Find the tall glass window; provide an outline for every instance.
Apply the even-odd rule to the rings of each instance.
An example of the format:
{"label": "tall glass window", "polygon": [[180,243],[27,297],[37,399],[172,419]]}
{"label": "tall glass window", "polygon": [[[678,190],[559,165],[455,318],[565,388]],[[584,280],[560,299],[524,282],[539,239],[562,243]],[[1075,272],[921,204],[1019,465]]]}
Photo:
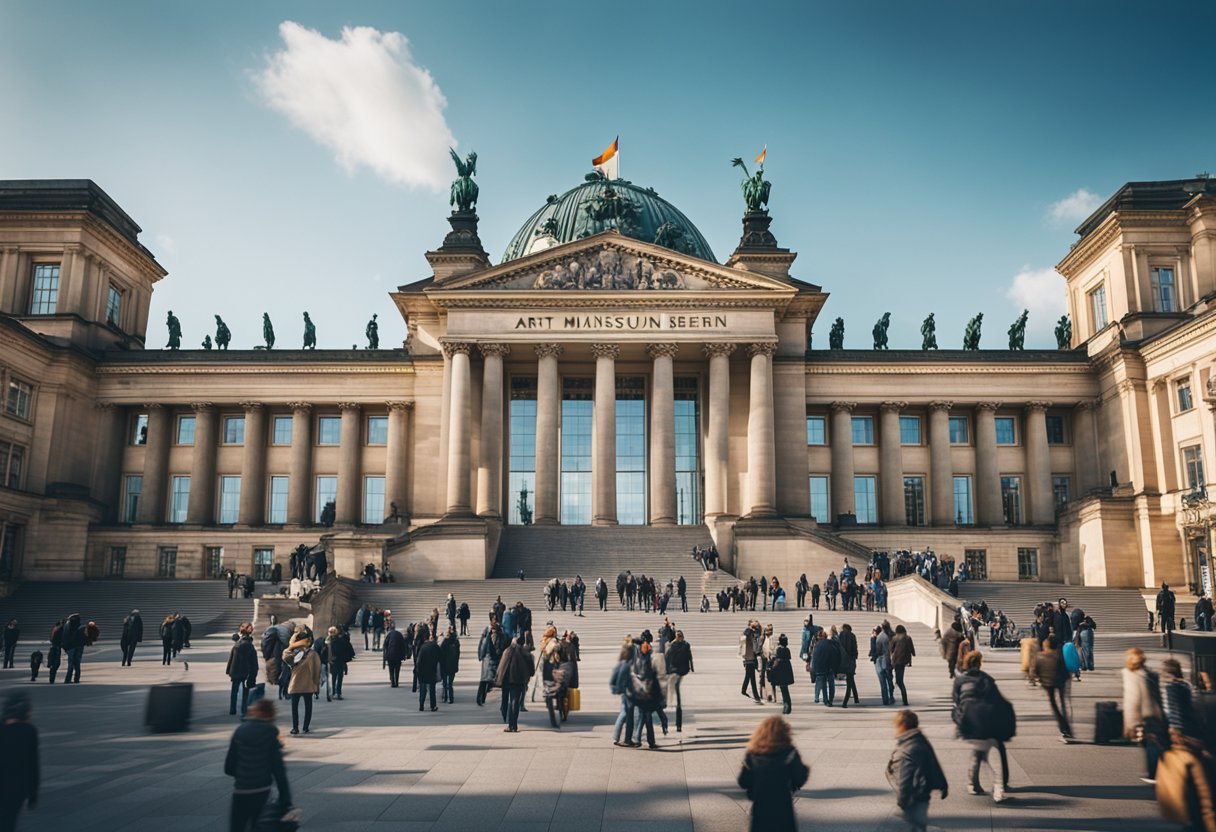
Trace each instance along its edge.
{"label": "tall glass window", "polygon": [[1189,411],[1194,407],[1191,383],[1188,379],[1176,382],[1176,395],[1179,413]]}
{"label": "tall glass window", "polygon": [[132,419],[130,443],[133,445],[147,445],[148,424],[149,416],[145,413],[135,414]]}
{"label": "tall glass window", "polygon": [[170,523],[185,523],[187,518],[190,487],[190,476],[173,476],[171,486]]}
{"label": "tall glass window", "polygon": [[278,445],[290,445],[292,442],[292,432],[293,420],[291,416],[275,416],[273,420],[273,444]]}
{"label": "tall glass window", "polygon": [[174,578],[176,574],[177,547],[160,547],[158,550],[158,577],[167,578]]}
{"label": "tall glass window", "polygon": [[1018,566],[1019,572],[1018,576],[1019,580],[1038,580],[1039,576],[1038,553],[1038,548],[1018,548]]}
{"label": "tall glass window", "polygon": [[244,416],[227,416],[223,418],[223,440],[224,444],[235,445],[240,445],[244,444],[245,429],[245,421]]}
{"label": "tall glass window", "polygon": [[268,524],[283,524],[287,522],[288,499],[289,493],[289,476],[273,476],[270,478]]}
{"label": "tall glass window", "polygon": [[855,507],[856,519],[859,524],[873,524],[877,522],[876,501],[876,478],[872,476],[854,476],[855,490]]}
{"label": "tall glass window", "polygon": [[904,490],[907,524],[911,526],[925,526],[925,478],[921,476],[904,476]]}
{"label": "tall glass window", "polygon": [[1071,498],[1070,477],[1061,475],[1052,475],[1052,485],[1055,505],[1059,507],[1067,504]]}
{"label": "tall glass window", "polygon": [[[531,524],[535,501],[536,408],[537,404],[537,380],[535,376],[512,376],[510,384],[509,419],[509,442],[508,505],[508,524]],[[545,441],[553,442],[555,437],[546,437]]]}
{"label": "tall glass window", "polygon": [[253,555],[254,579],[258,581],[269,581],[272,576],[274,565],[274,548],[254,548]]}
{"label": "tall glass window", "polygon": [[1102,284],[1089,293],[1091,313],[1094,333],[1104,328],[1109,323],[1107,310],[1105,286]]}
{"label": "tall glass window", "polygon": [[121,311],[122,293],[112,284],[108,286],[106,310],[106,323],[115,326],[120,326],[121,320]]}
{"label": "tall glass window", "polygon": [[241,476],[220,476],[220,489],[219,524],[233,524],[238,523],[241,485]]}
{"label": "tall glass window", "polygon": [[1005,523],[1009,525],[1020,525],[1022,521],[1022,507],[1021,478],[1014,476],[1001,476],[1001,483],[1002,501]]}
{"label": "tall glass window", "polygon": [[317,444],[327,446],[335,446],[340,444],[341,430],[341,418],[334,416],[323,416],[318,418],[318,433]]}
{"label": "tall glass window", "polygon": [[314,522],[320,522],[325,506],[332,502],[336,503],[337,481],[337,476],[316,476],[316,496]]}
{"label": "tall glass window", "polygon": [[956,524],[961,526],[974,524],[971,489],[971,476],[953,476],[953,505],[954,517]]}
{"label": "tall glass window", "polygon": [[616,459],[617,519],[621,525],[645,525],[647,518],[647,467],[645,377],[617,376],[616,381]]}
{"label": "tall glass window", "polygon": [[919,416],[899,416],[900,441],[901,445],[921,445],[921,421]]}
{"label": "tall glass window", "polygon": [[851,420],[853,445],[874,445],[874,437],[873,418],[870,416],[853,416]]}
{"label": "tall glass window", "polygon": [[677,523],[683,525],[694,525],[702,522],[700,506],[701,477],[699,467],[698,381],[696,377],[676,377],[674,381],[675,432],[676,450],[676,487]]}
{"label": "tall glass window", "polygon": [[1049,444],[1056,445],[1062,445],[1066,443],[1065,424],[1064,416],[1050,414],[1045,417],[1047,438]]}
{"label": "tall glass window", "polygon": [[381,524],[384,520],[385,496],[385,476],[364,476],[363,524]]}
{"label": "tall glass window", "polygon": [[138,506],[142,488],[142,475],[134,475],[125,477],[123,513],[123,523],[135,523],[138,515]]}
{"label": "tall glass window", "polygon": [[829,477],[824,475],[811,475],[809,479],[810,491],[810,514],[819,523],[831,523],[829,497]]}
{"label": "tall glass window", "polygon": [[953,416],[948,419],[950,439],[951,444],[958,444],[965,445],[969,443],[969,426],[967,417],[955,417]]}
{"label": "tall glass window", "polygon": [[125,563],[127,547],[123,546],[112,546],[110,549],[110,556],[107,575],[113,578],[122,578],[125,571]]}
{"label": "tall glass window", "polygon": [[14,379],[9,382],[8,394],[5,406],[6,412],[21,419],[29,420],[33,391],[33,387],[29,384]]}
{"label": "tall glass window", "polygon": [[373,416],[367,418],[367,445],[386,445],[388,432],[388,417],[384,416]]}
{"label": "tall glass window", "polygon": [[219,578],[223,573],[223,547],[219,546],[209,546],[204,548],[206,561],[206,577],[211,578]]}
{"label": "tall glass window", "polygon": [[1151,269],[1151,286],[1155,309],[1159,312],[1176,312],[1174,271],[1173,267],[1158,267]]}
{"label": "tall glass window", "polygon": [[560,520],[563,525],[589,525],[592,518],[591,494],[593,401],[594,380],[589,378],[564,378],[561,423],[561,445]]}
{"label": "tall glass window", "polygon": [[1199,444],[1182,448],[1183,465],[1186,485],[1189,489],[1196,490],[1203,488],[1205,484],[1202,451]]}
{"label": "tall glass window", "polygon": [[806,420],[807,434],[807,444],[812,445],[821,446],[826,445],[826,418],[823,416],[808,416]]}
{"label": "tall glass window", "polygon": [[1014,417],[995,417],[996,445],[1012,445],[1016,444],[1016,421]]}
{"label": "tall glass window", "polygon": [[177,440],[176,444],[181,445],[193,445],[195,440],[196,424],[196,416],[180,416],[178,420]]}
{"label": "tall glass window", "polygon": [[59,264],[36,264],[34,268],[30,313],[34,315],[48,315],[56,313],[59,287],[60,268]]}

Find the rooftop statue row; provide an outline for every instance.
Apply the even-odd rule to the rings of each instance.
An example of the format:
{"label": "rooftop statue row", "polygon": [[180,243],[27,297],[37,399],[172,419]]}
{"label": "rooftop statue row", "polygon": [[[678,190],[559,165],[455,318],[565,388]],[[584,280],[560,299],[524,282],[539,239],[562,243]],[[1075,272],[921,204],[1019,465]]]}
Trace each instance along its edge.
{"label": "rooftop statue row", "polygon": [[[225,352],[228,348],[231,340],[231,331],[220,315],[215,315],[216,329],[214,342],[210,334],[206,334],[201,344],[203,350],[209,351],[215,348]],[[182,336],[180,320],[169,310],[166,322],[169,338],[166,348],[172,351],[180,350]],[[268,313],[263,313],[263,344],[254,347],[254,349],[265,350],[273,349],[276,339],[273,325]],[[306,310],[303,314],[304,328],[303,349],[316,349],[316,328]],[[378,315],[374,314],[365,329],[369,350],[379,349],[379,340],[377,319]]]}
{"label": "rooftop statue row", "polygon": [[[1025,332],[1029,314],[1028,310],[1024,310],[1008,329],[1008,350],[1019,351],[1024,349]],[[967,323],[964,333],[962,349],[967,350],[978,350],[982,332],[983,313],[979,313]],[[888,335],[891,313],[886,312],[873,327],[873,350],[888,350]],[[920,331],[922,336],[922,351],[937,350],[935,313],[931,313],[923,320]],[[1071,347],[1072,331],[1071,322],[1067,315],[1063,315],[1056,324],[1055,333],[1058,350],[1066,350]],[[829,332],[829,350],[843,350],[845,324],[843,318],[837,316]]]}

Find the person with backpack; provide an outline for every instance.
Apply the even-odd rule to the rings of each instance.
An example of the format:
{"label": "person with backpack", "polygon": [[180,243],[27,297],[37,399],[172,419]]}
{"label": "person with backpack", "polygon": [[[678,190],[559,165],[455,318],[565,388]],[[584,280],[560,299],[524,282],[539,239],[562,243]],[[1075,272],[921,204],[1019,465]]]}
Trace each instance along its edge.
{"label": "person with backpack", "polygon": [[751,802],[750,832],[797,832],[798,827],[793,805],[793,795],[806,784],[810,773],[793,744],[789,724],[779,716],[772,716],[761,722],[753,732],[747,745],[744,759],[737,781]]}
{"label": "person with backpack", "polygon": [[[653,721],[654,713],[664,707],[663,693],[657,669],[651,659],[651,646],[649,641],[643,641],[636,656],[631,660],[629,697],[640,716],[641,724],[635,728],[636,735],[640,740],[641,730],[645,729],[648,749],[658,749],[655,739]],[[635,739],[634,748],[641,744]]]}
{"label": "person with backpack", "polygon": [[503,631],[495,613],[491,612],[489,616],[489,623],[483,631],[478,647],[478,659],[480,663],[480,675],[476,703],[479,707],[484,706],[489,691],[494,685],[500,660],[510,640]]}
{"label": "person with backpack", "polygon": [[[447,704],[454,704],[454,678],[459,669],[460,647],[460,642],[454,630],[450,628],[440,645],[441,655],[442,700]],[[462,625],[466,624],[462,620]]]}
{"label": "person with backpack", "polygon": [[241,623],[238,633],[238,639],[231,649],[226,669],[226,673],[231,682],[230,703],[230,715],[236,715],[238,694],[240,699],[240,712],[243,717],[246,713],[248,701],[248,692],[255,685],[258,668],[257,653],[252,642],[252,623]]}
{"label": "person with backpack", "polygon": [[342,689],[343,680],[348,671],[349,662],[355,658],[355,652],[346,629],[332,626],[328,629],[326,643],[329,660],[329,688],[333,699],[343,700]]}
{"label": "person with backpack", "polygon": [[667,696],[668,702],[672,699],[674,693],[676,732],[682,732],[682,702],[681,685],[683,677],[694,671],[692,654],[690,644],[686,641],[682,631],[677,630],[673,641],[669,644],[665,653],[665,658],[667,670],[667,679],[669,690]]}
{"label": "person with backpack", "polygon": [[143,640],[143,624],[141,615],[138,609],[133,609],[129,615],[124,618],[122,634],[120,641],[120,645],[122,652],[121,666],[131,666],[136,647]]}
{"label": "person with backpack", "polygon": [[237,832],[259,828],[258,820],[269,798],[272,783],[277,787],[279,812],[285,812],[292,802],[278,730],[275,724],[275,707],[273,702],[263,698],[250,705],[247,718],[234,730],[225,760],[224,773],[234,778],[230,817],[230,831]]}
{"label": "person with backpack", "polygon": [[321,664],[318,653],[313,647],[313,634],[307,626],[299,625],[283,654],[283,663],[291,669],[287,692],[292,701],[292,735],[299,735],[299,705],[303,700],[305,710],[303,732],[309,734],[313,707],[313,698],[319,692]]}
{"label": "person with backpack", "polygon": [[460,623],[459,636],[468,636],[468,622],[471,616],[471,611],[467,602],[462,602],[458,610],[457,617]]}
{"label": "person with backpack", "polygon": [[783,706],[783,714],[789,715],[792,711],[792,703],[789,691],[789,686],[795,683],[792,662],[792,655],[789,649],[787,636],[783,633],[778,636],[776,648],[768,669],[768,681],[775,691],[780,690]]}
{"label": "person with backpack", "polygon": [[953,707],[952,716],[959,737],[967,741],[972,750],[968,790],[969,794],[984,795],[979,779],[981,766],[987,763],[993,746],[998,750],[1001,771],[993,786],[993,800],[998,803],[1005,801],[1009,777],[1008,759],[1005,743],[1015,735],[1016,719],[1012,706],[1000,693],[995,680],[981,669],[983,657],[979,651],[973,651],[964,657],[960,675],[956,677],[953,688]]}
{"label": "person with backpack", "polygon": [[1168,728],[1163,711],[1159,675],[1147,668],[1143,651],[1137,647],[1131,647],[1125,653],[1125,666],[1122,672],[1123,690],[1123,714],[1125,735],[1128,740],[1144,745],[1147,774],[1142,780],[1147,783],[1155,783],[1158,760],[1170,744]]}
{"label": "person with backpack", "polygon": [[503,720],[507,725],[505,732],[518,732],[518,717],[528,683],[534,673],[534,668],[525,639],[521,636],[513,639],[504,652],[500,661],[495,682],[502,691],[501,711]]}
{"label": "person with backpack", "polygon": [[761,704],[762,700],[758,691],[756,674],[759,662],[759,655],[762,649],[762,633],[757,621],[749,621],[748,625],[742,633],[739,640],[739,654],[743,662],[744,674],[741,689],[741,695],[748,696],[747,690],[749,683],[752,691],[751,695],[756,704]]}
{"label": "person with backpack", "polygon": [[1034,675],[1047,694],[1050,707],[1056,719],[1061,735],[1061,742],[1070,742],[1073,738],[1068,712],[1067,703],[1070,678],[1061,653],[1059,644],[1054,635],[1046,640],[1034,661]]}
{"label": "person with backpack", "polygon": [[382,659],[388,670],[390,687],[395,688],[399,686],[399,681],[401,666],[408,653],[406,636],[397,629],[395,623],[393,623],[383,641]]}
{"label": "person with backpack", "polygon": [[918,717],[912,710],[904,709],[896,713],[894,721],[896,745],[886,769],[887,778],[897,792],[897,804],[909,825],[917,832],[925,832],[928,827],[928,809],[933,790],[940,791],[943,800],[948,796],[948,783],[931,743],[920,731]]}

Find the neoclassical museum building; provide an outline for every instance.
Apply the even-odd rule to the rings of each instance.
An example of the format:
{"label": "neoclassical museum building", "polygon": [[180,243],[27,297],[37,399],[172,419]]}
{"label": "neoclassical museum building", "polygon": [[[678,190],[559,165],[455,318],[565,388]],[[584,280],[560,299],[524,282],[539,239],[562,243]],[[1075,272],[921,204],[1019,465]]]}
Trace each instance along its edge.
{"label": "neoclassical museum building", "polygon": [[337,573],[354,576],[368,561],[388,563],[399,580],[490,577],[512,527],[632,526],[630,547],[684,525],[717,542],[724,568],[737,574],[821,575],[869,549],[931,549],[969,561],[976,578],[1119,586],[1206,585],[1214,515],[1204,473],[1216,467],[1216,179],[1133,182],[1122,187],[1077,229],[1080,238],[1056,267],[1066,279],[1072,339],[1059,350],[994,350],[992,332],[980,350],[828,350],[825,289],[796,277],[795,253],[778,245],[764,210],[747,213],[738,245],[722,262],[685,215],[650,189],[593,174],[528,217],[497,263],[483,251],[473,211],[456,211],[426,258],[428,274],[390,293],[409,330],[404,346],[385,350],[161,349],[161,321],[148,336],[151,294],[166,272],[139,239],[140,227],[100,187],[88,180],[0,181],[0,579],[201,578],[228,568],[264,575],[301,543],[324,546]]}

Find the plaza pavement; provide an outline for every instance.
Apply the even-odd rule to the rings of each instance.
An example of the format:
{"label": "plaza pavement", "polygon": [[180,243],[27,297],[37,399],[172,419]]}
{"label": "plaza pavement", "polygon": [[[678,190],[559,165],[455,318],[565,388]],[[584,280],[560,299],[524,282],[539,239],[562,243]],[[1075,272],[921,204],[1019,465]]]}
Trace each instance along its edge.
{"label": "plaza pavement", "polygon": [[[291,738],[289,702],[280,703],[279,719],[293,794],[307,830],[441,832],[627,832],[635,830],[734,832],[747,828],[748,800],[734,782],[748,735],[762,717],[780,712],[780,705],[757,705],[738,693],[742,673],[736,645],[746,614],[692,612],[672,616],[692,645],[696,672],[684,681],[685,732],[669,734],[655,751],[615,748],[610,735],[618,704],[606,686],[623,634],[658,629],[659,616],[615,610],[586,612],[584,619],[534,608],[536,633],[548,619],[580,633],[582,709],[559,732],[549,729],[542,699],[530,704],[517,735],[502,732],[495,690],[488,708],[475,707],[476,635],[463,639],[455,705],[420,714],[408,685],[390,690],[378,654],[359,650],[339,703],[316,702],[312,735]],[[23,815],[19,828],[29,830],[226,830],[231,781],[221,768],[235,717],[228,717],[225,663],[231,640],[212,636],[183,653],[190,665],[161,668],[159,642],[143,644],[132,668],[121,668],[114,643],[87,652],[80,685],[47,685],[45,667],[36,686],[28,682],[29,641],[20,645],[18,669],[0,673],[0,690],[29,689],[42,742],[43,787],[39,808]],[[1142,751],[1134,747],[1061,744],[1043,693],[1020,680],[1016,651],[986,651],[986,664],[1018,711],[1018,735],[1010,745],[1012,791],[1006,804],[965,794],[967,749],[953,737],[947,674],[928,629],[910,626],[918,654],[907,675],[911,706],[919,713],[951,783],[949,799],[931,804],[932,825],[957,830],[1060,830],[1165,829],[1142,775]],[[893,746],[890,708],[880,707],[872,666],[862,657],[857,676],[863,707],[813,707],[813,687],[801,672],[793,689],[795,741],[812,774],[795,807],[803,830],[902,830],[883,771]],[[148,684],[183,680],[195,684],[194,717],[189,733],[152,735],[142,725]],[[1098,670],[1073,687],[1075,732],[1084,741],[1092,736],[1094,701],[1120,698],[1120,651],[1104,650],[1098,637]],[[816,624],[852,623],[864,655],[876,613],[818,612]],[[758,614],[787,635],[796,654],[803,613]],[[479,610],[470,631],[480,633]]]}

